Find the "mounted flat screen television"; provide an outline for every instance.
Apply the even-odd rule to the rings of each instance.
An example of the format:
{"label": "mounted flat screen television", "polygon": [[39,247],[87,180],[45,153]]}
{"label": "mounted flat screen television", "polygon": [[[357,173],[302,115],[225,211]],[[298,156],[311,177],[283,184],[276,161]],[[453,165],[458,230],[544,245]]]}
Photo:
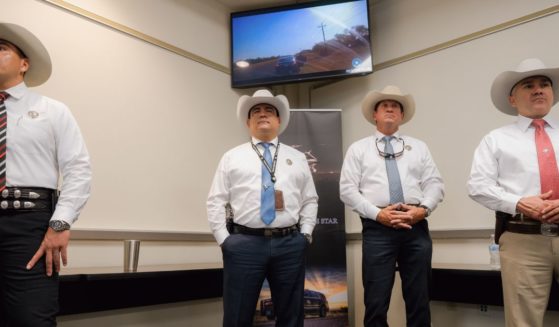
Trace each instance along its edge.
{"label": "mounted flat screen television", "polygon": [[373,71],[368,8],[368,0],[337,0],[335,1],[318,1],[279,7],[232,13],[231,18],[231,83],[233,88],[241,88],[353,76],[369,74]]}

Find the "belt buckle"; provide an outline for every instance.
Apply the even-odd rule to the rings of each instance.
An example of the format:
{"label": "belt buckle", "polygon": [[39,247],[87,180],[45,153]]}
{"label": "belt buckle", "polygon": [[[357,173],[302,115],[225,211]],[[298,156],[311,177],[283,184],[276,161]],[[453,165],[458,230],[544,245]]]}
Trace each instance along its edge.
{"label": "belt buckle", "polygon": [[272,229],[264,229],[264,236],[269,237],[270,237],[274,234],[273,233]]}

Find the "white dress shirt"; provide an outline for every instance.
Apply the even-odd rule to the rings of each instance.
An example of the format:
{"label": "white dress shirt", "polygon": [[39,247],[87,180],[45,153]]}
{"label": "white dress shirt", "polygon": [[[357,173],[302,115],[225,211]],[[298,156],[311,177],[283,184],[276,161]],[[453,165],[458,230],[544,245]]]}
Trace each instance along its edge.
{"label": "white dress shirt", "polygon": [[[249,141],[230,150],[223,155],[216,171],[207,201],[207,213],[210,227],[219,245],[229,236],[226,226],[225,204],[230,203],[233,211],[235,223],[252,228],[283,228],[299,223],[301,227],[301,232],[311,234],[316,223],[317,207],[318,198],[308,164],[305,155],[299,151],[285,144],[280,144],[277,161],[275,189],[283,192],[285,210],[276,212],[276,219],[269,225],[265,225],[260,216],[262,163]],[[277,148],[278,139],[271,141],[270,151],[273,159]],[[257,139],[252,138],[252,142],[256,145],[262,155],[264,150]]]}
{"label": "white dress shirt", "polygon": [[68,107],[57,101],[38,94],[28,89],[23,82],[5,91],[11,96],[5,101],[8,115],[7,146],[7,187],[40,187],[54,189],[58,189],[59,178],[61,175],[60,196],[51,220],[63,220],[71,224],[77,219],[90,194],[91,171],[88,153],[79,128]]}
{"label": "white dress shirt", "polygon": [[[541,187],[538,161],[535,142],[535,128],[531,125],[532,119],[518,115],[518,122],[494,130],[484,137],[475,152],[470,177],[467,184],[470,197],[491,210],[500,211],[511,214],[516,214],[516,206],[521,197],[541,194]],[[557,160],[559,163],[559,125],[548,117],[544,117],[547,123],[545,129],[554,145],[554,149]]]}
{"label": "white dress shirt", "polygon": [[[352,144],[347,151],[340,176],[340,197],[343,202],[362,217],[375,220],[382,207],[389,206],[389,188],[385,160],[379,153],[378,149],[384,151],[385,143],[381,140],[385,135],[377,131],[373,136],[364,138]],[[399,140],[392,138],[391,143],[396,154],[403,149],[403,154],[396,158],[398,169],[400,175],[405,203],[410,204],[423,204],[433,211],[444,196],[444,187],[442,179],[438,170],[425,143],[414,138],[396,133],[392,136],[404,139],[405,147]]]}

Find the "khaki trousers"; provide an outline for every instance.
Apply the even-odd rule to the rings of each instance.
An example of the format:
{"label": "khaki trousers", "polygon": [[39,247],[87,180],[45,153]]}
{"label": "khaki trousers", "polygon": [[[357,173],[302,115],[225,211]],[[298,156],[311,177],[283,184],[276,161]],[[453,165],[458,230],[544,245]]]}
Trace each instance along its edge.
{"label": "khaki trousers", "polygon": [[501,271],[503,287],[506,327],[542,327],[544,314],[547,307],[551,285],[553,278],[559,281],[559,237],[550,237],[533,234],[524,234],[505,232],[500,239],[500,249]]}

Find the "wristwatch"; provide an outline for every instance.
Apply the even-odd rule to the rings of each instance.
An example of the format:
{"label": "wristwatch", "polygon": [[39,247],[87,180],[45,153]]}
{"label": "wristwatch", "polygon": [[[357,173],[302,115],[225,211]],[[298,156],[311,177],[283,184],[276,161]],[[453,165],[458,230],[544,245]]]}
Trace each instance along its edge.
{"label": "wristwatch", "polygon": [[431,215],[432,210],[428,207],[424,205],[419,205],[418,207],[424,208],[425,210],[425,218],[426,218]]}
{"label": "wristwatch", "polygon": [[70,228],[70,224],[62,220],[51,220],[49,223],[49,227],[55,231],[58,232],[60,232],[71,229]]}
{"label": "wristwatch", "polygon": [[308,244],[312,244],[312,235],[308,233],[303,233],[301,234],[305,237]]}

